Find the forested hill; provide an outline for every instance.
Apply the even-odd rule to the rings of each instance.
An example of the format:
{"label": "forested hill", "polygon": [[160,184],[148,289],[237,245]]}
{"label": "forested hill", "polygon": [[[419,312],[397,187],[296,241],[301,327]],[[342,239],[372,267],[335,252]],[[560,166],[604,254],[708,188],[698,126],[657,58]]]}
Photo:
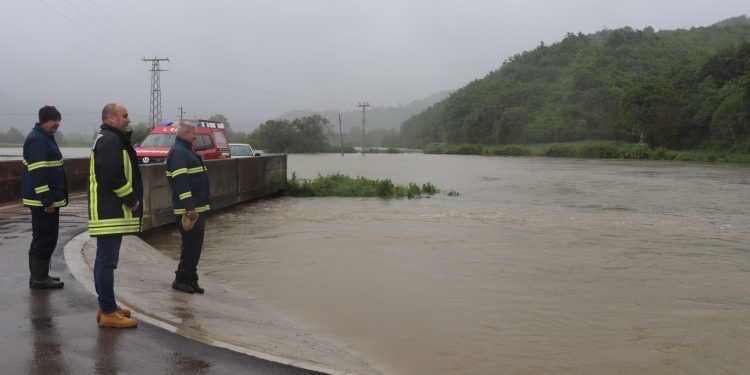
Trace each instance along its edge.
{"label": "forested hill", "polygon": [[601,139],[633,142],[644,141],[653,147],[729,149],[736,152],[750,152],[750,19],[742,16],[722,21],[709,27],[655,32],[650,26],[640,31],[627,28],[600,31],[594,34],[569,34],[560,42],[520,53],[505,61],[500,68],[454,92],[446,99],[406,121],[401,129],[402,146],[418,147],[432,143],[521,144]]}

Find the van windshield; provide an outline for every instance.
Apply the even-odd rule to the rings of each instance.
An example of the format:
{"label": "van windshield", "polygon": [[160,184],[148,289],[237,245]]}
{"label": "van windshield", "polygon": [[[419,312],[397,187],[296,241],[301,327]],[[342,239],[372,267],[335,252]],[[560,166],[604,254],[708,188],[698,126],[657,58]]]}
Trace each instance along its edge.
{"label": "van windshield", "polygon": [[173,134],[149,134],[140,145],[140,147],[171,147],[174,143],[176,134],[172,133]]}

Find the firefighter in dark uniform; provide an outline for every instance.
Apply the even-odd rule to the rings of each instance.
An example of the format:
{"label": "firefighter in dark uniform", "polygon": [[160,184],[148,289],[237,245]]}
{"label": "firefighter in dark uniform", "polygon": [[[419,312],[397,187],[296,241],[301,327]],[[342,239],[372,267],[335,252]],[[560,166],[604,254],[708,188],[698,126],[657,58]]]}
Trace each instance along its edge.
{"label": "firefighter in dark uniform", "polygon": [[29,251],[30,287],[40,289],[51,289],[62,288],[64,284],[59,278],[49,276],[50,259],[57,243],[59,228],[59,208],[67,205],[68,196],[65,172],[62,155],[53,136],[60,124],[61,118],[60,112],[54,106],[44,106],[39,111],[39,121],[25,139],[23,150],[23,163],[22,190],[23,204],[30,208],[32,217],[32,240]]}
{"label": "firefighter in dark uniform", "polygon": [[201,158],[193,151],[192,147],[196,138],[194,125],[182,122],[177,129],[177,134],[174,145],[170,149],[166,161],[166,175],[172,191],[172,202],[177,226],[181,236],[181,255],[175,279],[172,285],[173,288],[186,293],[204,293],[204,289],[200,287],[198,283],[197,266],[200,258],[204,236],[205,220],[205,215],[210,209],[210,185],[207,170]]}
{"label": "firefighter in dark uniform", "polygon": [[139,233],[141,228],[143,190],[141,176],[134,149],[131,145],[130,134],[128,127],[130,121],[127,110],[122,104],[110,103],[105,106],[102,112],[103,123],[92,148],[90,156],[88,200],[89,206],[89,236],[96,237],[97,247],[94,274],[94,279],[99,305],[97,312],[97,320],[100,327],[124,328],[135,327],[138,323],[130,317],[131,311],[116,304],[114,292],[114,273],[119,261],[119,253],[123,235]]}

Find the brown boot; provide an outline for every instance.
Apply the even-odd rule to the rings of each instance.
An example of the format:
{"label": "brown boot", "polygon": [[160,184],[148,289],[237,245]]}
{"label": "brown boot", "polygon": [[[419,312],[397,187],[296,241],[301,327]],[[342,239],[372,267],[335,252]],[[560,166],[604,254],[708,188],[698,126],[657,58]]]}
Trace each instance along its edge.
{"label": "brown boot", "polygon": [[98,324],[100,328],[131,328],[137,326],[137,321],[131,318],[126,317],[122,315],[117,311],[111,313],[102,315]]}
{"label": "brown boot", "polygon": [[[131,312],[128,308],[124,308],[119,306],[116,308],[118,308],[117,312],[121,314],[123,316],[127,318],[131,318]],[[96,312],[96,317],[97,323],[101,320],[102,312],[100,308],[98,308]]]}

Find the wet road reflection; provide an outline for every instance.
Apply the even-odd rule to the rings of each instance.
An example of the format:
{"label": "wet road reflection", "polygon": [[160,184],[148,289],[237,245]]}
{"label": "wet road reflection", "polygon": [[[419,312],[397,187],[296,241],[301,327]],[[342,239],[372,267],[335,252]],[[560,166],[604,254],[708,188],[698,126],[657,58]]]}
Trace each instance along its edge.
{"label": "wet road reflection", "polygon": [[[123,330],[113,329],[100,329],[98,332],[95,351],[96,355],[95,369],[97,374],[106,375],[117,375],[120,371],[121,366],[118,353],[120,337],[124,332]],[[133,357],[131,360],[135,361],[139,359]]]}
{"label": "wet road reflection", "polygon": [[28,305],[28,314],[32,329],[32,357],[29,364],[29,373],[34,375],[59,374],[65,374],[70,373],[66,367],[62,356],[62,352],[53,311],[50,302],[50,294],[58,291],[52,290],[40,290],[32,289]]}

